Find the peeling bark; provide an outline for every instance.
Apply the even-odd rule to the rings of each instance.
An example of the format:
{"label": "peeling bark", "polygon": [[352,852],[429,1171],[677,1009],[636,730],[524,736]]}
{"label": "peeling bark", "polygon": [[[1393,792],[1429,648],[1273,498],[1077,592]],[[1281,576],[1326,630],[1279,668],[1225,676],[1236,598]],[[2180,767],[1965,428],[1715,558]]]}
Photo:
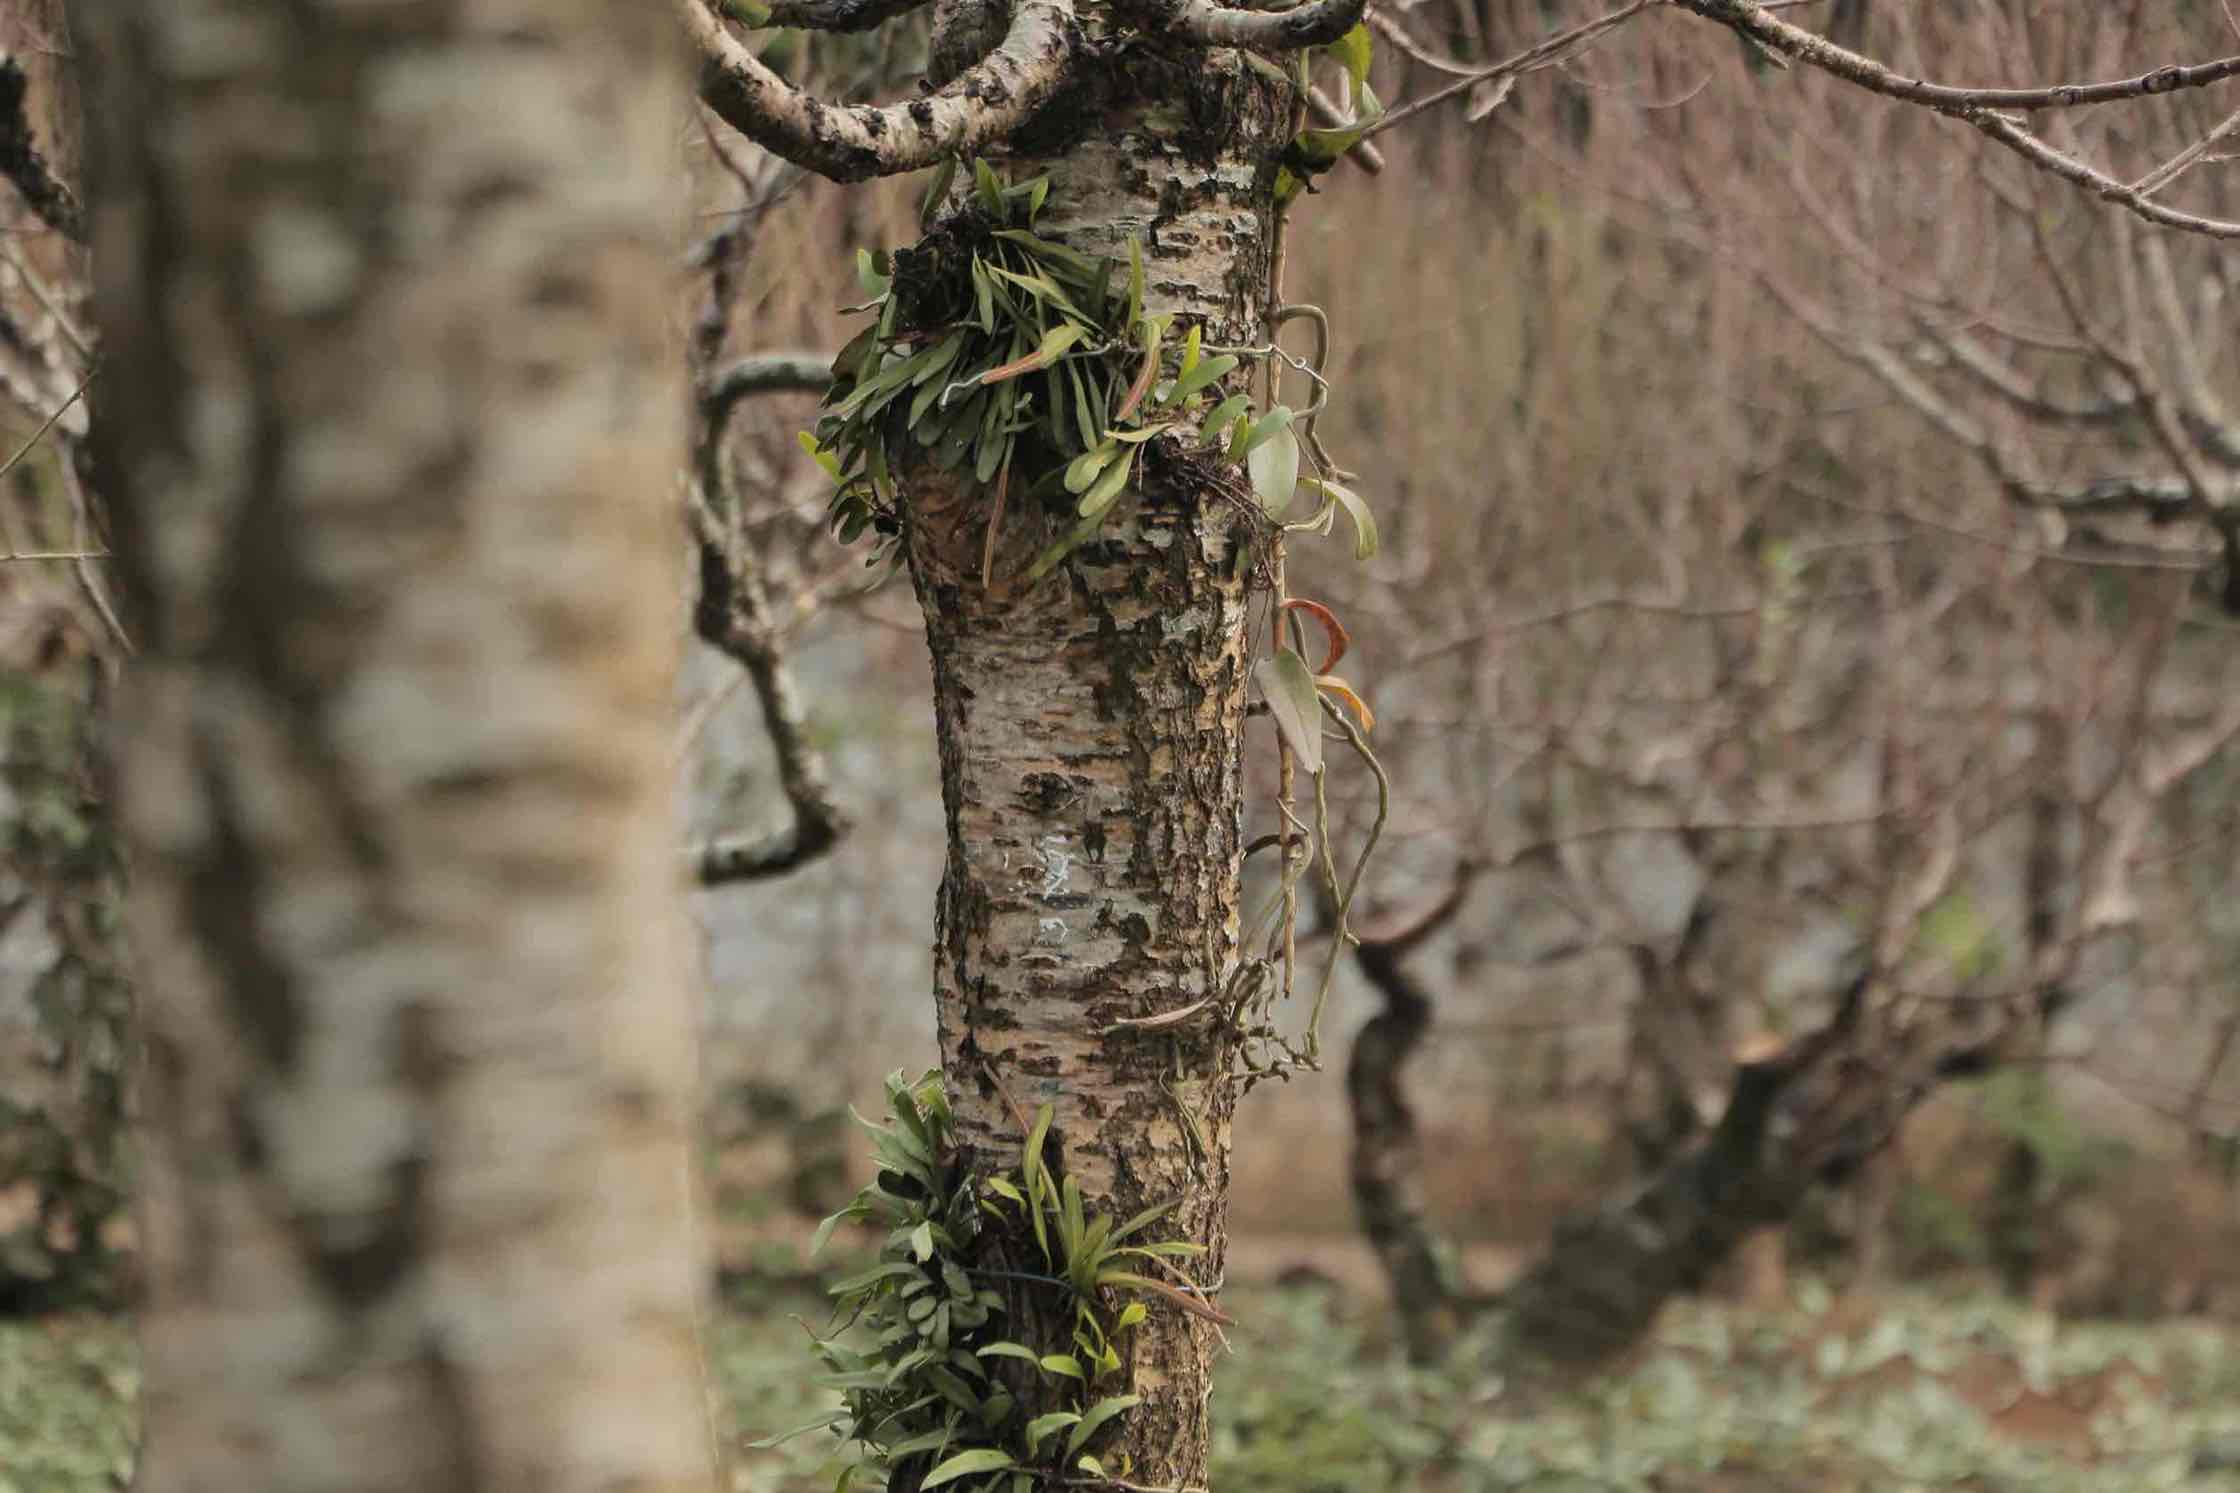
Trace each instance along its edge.
{"label": "peeling bark", "polygon": [[676,614],[670,505],[685,409],[667,291],[681,207],[672,144],[685,107],[671,15],[633,0],[414,0],[401,4],[124,0],[96,7],[93,228],[105,349],[96,434],[143,657],[121,720],[120,804],[137,871],[131,919],[143,1003],[144,1489],[702,1490],[711,1484],[694,1321],[701,1280],[688,1214],[692,1017],[677,928],[668,751]]}
{"label": "peeling bark", "polygon": [[[1180,1204],[1157,1232],[1210,1246],[1182,1269],[1195,1284],[1217,1289],[1223,1267],[1235,1033],[1209,1019],[1151,1035],[1109,1030],[1113,1021],[1172,1011],[1224,990],[1238,962],[1247,590],[1235,562],[1250,529],[1230,503],[1174,463],[1131,498],[1134,510],[1034,588],[983,587],[980,576],[988,500],[923,477],[910,490],[905,541],[931,648],[949,851],[936,922],[935,988],[940,1044],[959,1137],[976,1169],[1010,1167],[1021,1149],[1018,1114],[1053,1105],[1052,1161],[1080,1182],[1092,1208],[1128,1215],[1152,1203]],[[1122,255],[1131,232],[1144,240],[1150,307],[1204,319],[1211,341],[1254,337],[1265,283],[1273,153],[1286,121],[1265,87],[1233,57],[1205,60],[1192,112],[1161,102],[1131,104],[1062,158],[1018,163],[1018,176],[1049,170],[1053,184],[1037,230],[1086,252]],[[1193,1486],[1204,1483],[1213,1326],[1154,1300],[1148,1322],[1122,1339],[1125,1384],[1144,1401],[1121,1419],[1105,1465],[1129,1457],[1136,1484]],[[1069,512],[1018,512],[1001,532],[996,574],[1013,577],[1072,518]],[[1006,1329],[1028,1338],[1060,1324],[1032,1289],[1014,1293]]]}

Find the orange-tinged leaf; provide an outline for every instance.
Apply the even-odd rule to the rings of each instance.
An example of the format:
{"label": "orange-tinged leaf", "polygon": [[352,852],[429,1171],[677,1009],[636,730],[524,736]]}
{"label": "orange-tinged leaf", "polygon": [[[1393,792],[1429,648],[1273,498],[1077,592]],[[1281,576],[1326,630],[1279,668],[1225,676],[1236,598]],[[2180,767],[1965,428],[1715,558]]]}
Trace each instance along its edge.
{"label": "orange-tinged leaf", "polygon": [[977,381],[983,385],[993,384],[1048,366],[1083,336],[1083,328],[1069,321],[1047,331],[1036,350],[1012,362],[986,370]]}
{"label": "orange-tinged leaf", "polygon": [[1375,722],[1373,712],[1363,699],[1343,680],[1334,675],[1317,675],[1315,682],[1319,689],[1337,697],[1354,711],[1364,732],[1373,731]]}
{"label": "orange-tinged leaf", "polygon": [[1292,597],[1282,602],[1282,608],[1305,611],[1321,624],[1325,631],[1328,648],[1326,655],[1314,672],[1319,675],[1328,673],[1346,654],[1350,646],[1350,636],[1331,610],[1323,604],[1306,598]]}
{"label": "orange-tinged leaf", "polygon": [[1114,415],[1115,422],[1124,420],[1135,411],[1150,389],[1159,366],[1161,356],[1155,344],[1148,352],[1139,374],[1130,386],[1120,407]]}

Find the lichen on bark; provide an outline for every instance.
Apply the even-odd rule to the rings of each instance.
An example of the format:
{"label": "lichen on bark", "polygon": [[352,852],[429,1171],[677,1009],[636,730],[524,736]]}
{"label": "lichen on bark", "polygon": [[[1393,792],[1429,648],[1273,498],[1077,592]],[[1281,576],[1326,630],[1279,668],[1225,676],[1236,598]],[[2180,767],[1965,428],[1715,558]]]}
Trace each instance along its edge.
{"label": "lichen on bark", "polygon": [[[1053,1107],[1052,1164],[1079,1182],[1092,1207],[1122,1216],[1172,1200],[1174,1234],[1209,1246],[1180,1275],[1213,1299],[1222,1280],[1236,1034],[1214,1012],[1170,1030],[1142,1033],[1114,1023],[1180,1009],[1224,991],[1238,963],[1249,569],[1238,557],[1253,528],[1221,485],[1197,480],[1189,463],[1147,460],[1115,518],[1061,568],[1031,587],[981,584],[988,491],[922,470],[903,480],[901,538],[928,627],[949,845],[937,916],[934,982],[940,1044],[958,1139],[975,1171],[1002,1172],[1020,1155],[1018,1111]],[[1287,127],[1273,90],[1234,56],[1209,55],[1190,104],[1115,89],[1054,154],[1013,160],[1014,180],[1047,171],[1051,186],[1035,230],[1085,254],[1119,257],[1142,245],[1146,309],[1198,320],[1210,340],[1257,340],[1266,291],[1274,161]],[[1157,1303],[1126,1345],[1125,1388],[1144,1397],[1123,1419],[1108,1465],[1147,1486],[1203,1482],[1214,1325]],[[998,540],[997,573],[1014,576],[1071,518],[1032,507],[1008,520]],[[1035,1304],[1015,1293],[1014,1309],[1031,1321]]]}

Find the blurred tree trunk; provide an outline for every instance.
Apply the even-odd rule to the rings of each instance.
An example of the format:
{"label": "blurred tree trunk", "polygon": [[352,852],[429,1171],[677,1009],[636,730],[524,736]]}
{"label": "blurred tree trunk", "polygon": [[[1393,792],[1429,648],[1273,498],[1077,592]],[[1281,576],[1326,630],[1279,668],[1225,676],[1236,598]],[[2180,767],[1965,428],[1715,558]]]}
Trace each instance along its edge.
{"label": "blurred tree trunk", "polygon": [[[1172,469],[1054,575],[1033,586],[1005,586],[1061,528],[1037,503],[1000,532],[992,586],[982,582],[986,505],[945,492],[938,474],[922,476],[907,508],[906,543],[931,649],[949,843],[935,937],[935,999],[945,1077],[969,1165],[994,1171],[1016,1163],[1021,1115],[1054,1105],[1050,1161],[1078,1180],[1091,1207],[1126,1217],[1151,1204],[1179,1203],[1157,1234],[1206,1244],[1206,1256],[1181,1263],[1198,1284],[1218,1284],[1224,1261],[1234,1035],[1211,1007],[1202,1018],[1151,1034],[1109,1030],[1113,1021],[1174,1011],[1223,993],[1238,962],[1247,586],[1236,560],[1251,528],[1215,484]],[[1191,79],[1140,79],[1069,155],[1014,164],[1015,181],[1047,170],[1053,183],[1036,231],[1083,252],[1127,259],[1130,234],[1143,237],[1148,309],[1205,317],[1207,343],[1261,339],[1270,216],[1265,170],[1289,124],[1272,90],[1232,55],[1193,59]],[[1214,1325],[1155,1300],[1148,1320],[1125,1340],[1127,1391],[1143,1395],[1102,1460],[1144,1485],[1204,1484]],[[1035,1322],[1056,1334],[1069,1316],[1025,1286],[1014,1292],[1007,1323],[1032,1342]],[[1152,83],[1192,92],[1191,111],[1161,108]],[[1021,1415],[1049,1408],[1032,1397],[1057,1391],[1023,1384]],[[1071,1351],[1062,1333],[1044,1351]]]}
{"label": "blurred tree trunk", "polygon": [[[1444,897],[1399,927],[1362,932],[1354,943],[1357,967],[1384,1003],[1357,1034],[1347,1067],[1346,1086],[1353,1131],[1350,1178],[1357,1213],[1390,1285],[1410,1357],[1421,1364],[1434,1361],[1452,1342],[1467,1312],[1480,1303],[1468,1298],[1451,1248],[1431,1222],[1424,1199],[1422,1137],[1406,1093],[1406,1069],[1431,1028],[1435,1005],[1429,991],[1405,970],[1408,956],[1452,918],[1462,905],[1479,868],[1466,861]],[[1325,924],[1335,923],[1334,899],[1325,887],[1317,887],[1317,899]]]}
{"label": "blurred tree trunk", "polygon": [[677,929],[669,754],[678,546],[666,520],[681,450],[681,359],[665,329],[682,175],[672,149],[684,105],[669,12],[631,0],[428,0],[413,5],[120,0],[90,9],[92,210],[103,356],[96,435],[140,657],[121,720],[120,804],[136,877],[130,913],[144,1009],[145,1487],[155,1490],[707,1489],[711,1470],[693,1321],[702,1284],[688,1211],[692,1018]]}
{"label": "blurred tree trunk", "polygon": [[[1863,1020],[1864,978],[1830,1023],[1776,1051],[1746,1052],[1736,1066],[1720,1120],[1700,1143],[1609,1204],[1559,1223],[1549,1249],[1504,1295],[1515,1341],[1532,1357],[1567,1370],[1593,1370],[1625,1354],[1647,1334],[1664,1305],[1676,1295],[1698,1291],[1753,1241],[1780,1235],[1814,1185],[1846,1183],[1887,1146],[1905,1117],[1942,1081],[1982,1070],[1998,1058],[1997,1039],[1980,1049],[1870,1037]],[[1769,1279],[1768,1258],[1756,1262],[1762,1284]]]}

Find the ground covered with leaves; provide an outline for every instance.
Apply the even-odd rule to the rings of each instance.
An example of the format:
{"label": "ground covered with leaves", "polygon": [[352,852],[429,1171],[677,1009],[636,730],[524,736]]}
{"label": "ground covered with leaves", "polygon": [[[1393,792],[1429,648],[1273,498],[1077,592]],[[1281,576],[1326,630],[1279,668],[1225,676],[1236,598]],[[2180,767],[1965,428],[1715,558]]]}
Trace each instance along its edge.
{"label": "ground covered with leaves", "polygon": [[[1655,1342],[1618,1374],[1552,1399],[1523,1393],[1501,1372],[1497,1346],[1480,1341],[1440,1371],[1408,1370],[1387,1349],[1380,1324],[1314,1288],[1231,1293],[1233,1353],[1221,1363],[1213,1487],[1225,1493],[1398,1493],[1402,1490],[1532,1490],[1537,1493],[1877,1493],[1935,1489],[1987,1493],[2100,1493],[2171,1489],[2240,1493],[2240,1334],[2198,1323],[2121,1326],[2062,1324],[1993,1298],[1897,1293],[1871,1303],[1836,1299],[1806,1282],[1789,1312],[1755,1316],[1704,1303],[1669,1311]],[[137,1383],[127,1328],[107,1318],[0,1323],[0,1493],[66,1493],[123,1488],[130,1470],[130,1406]],[[800,1287],[767,1287],[716,1322],[712,1347],[730,1418],[736,1488],[761,1493],[811,1493],[835,1447],[821,1432],[758,1451],[747,1442],[820,1417],[832,1398],[813,1384],[800,1317],[821,1326],[816,1298]]]}

